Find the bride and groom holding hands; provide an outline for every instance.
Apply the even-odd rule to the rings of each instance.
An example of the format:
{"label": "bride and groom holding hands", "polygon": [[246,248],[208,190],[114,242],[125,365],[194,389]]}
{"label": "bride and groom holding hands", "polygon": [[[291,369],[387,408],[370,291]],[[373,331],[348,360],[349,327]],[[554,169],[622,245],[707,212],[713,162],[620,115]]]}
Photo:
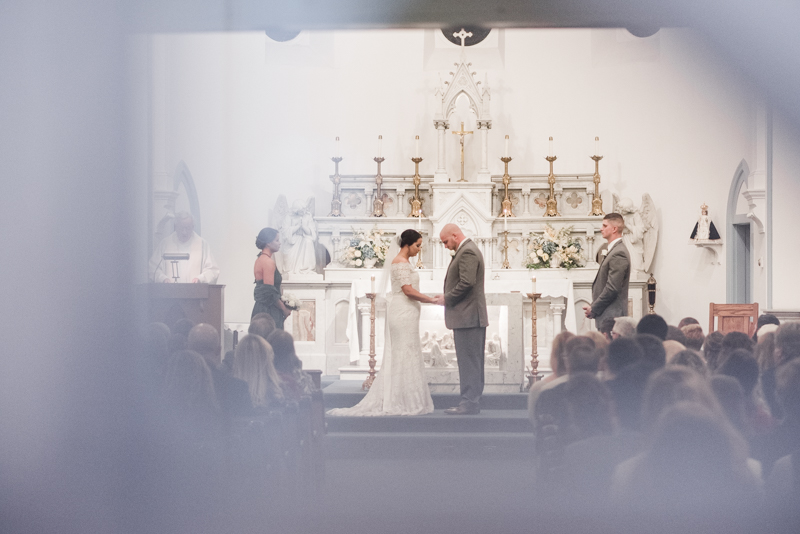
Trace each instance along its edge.
{"label": "bride and groom holding hands", "polygon": [[488,318],[484,290],[484,266],[483,257],[477,245],[467,238],[458,226],[452,223],[444,226],[440,233],[440,238],[445,247],[454,253],[445,277],[443,294],[432,297],[419,293],[419,274],[412,268],[409,258],[418,255],[422,245],[422,235],[413,229],[406,230],[397,238],[400,249],[388,267],[392,287],[387,296],[387,324],[382,365],[369,392],[355,407],[330,410],[328,415],[367,416],[394,415],[421,415],[433,412],[433,403],[425,376],[419,329],[420,308],[422,303],[445,306],[445,326],[453,331],[459,374],[461,399],[459,406],[444,411],[451,415],[470,415],[480,413],[479,401],[484,387],[484,348]]}

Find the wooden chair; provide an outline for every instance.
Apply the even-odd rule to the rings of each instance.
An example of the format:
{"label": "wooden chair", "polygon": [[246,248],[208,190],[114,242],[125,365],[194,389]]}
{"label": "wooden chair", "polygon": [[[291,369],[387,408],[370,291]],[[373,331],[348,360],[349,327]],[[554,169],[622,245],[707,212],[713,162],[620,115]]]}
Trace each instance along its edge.
{"label": "wooden chair", "polygon": [[[753,336],[759,313],[759,307],[758,303],[748,304],[718,304],[710,303],[709,316],[709,327],[708,334],[716,330],[724,334],[735,331],[744,333],[749,336]],[[717,325],[715,328],[715,318],[717,318]]]}

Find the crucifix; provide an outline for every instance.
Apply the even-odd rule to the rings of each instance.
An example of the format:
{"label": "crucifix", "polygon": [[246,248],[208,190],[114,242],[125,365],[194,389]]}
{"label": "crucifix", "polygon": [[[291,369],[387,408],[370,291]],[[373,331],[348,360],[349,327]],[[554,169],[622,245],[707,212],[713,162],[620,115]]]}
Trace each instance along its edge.
{"label": "crucifix", "polygon": [[459,182],[466,182],[464,175],[464,143],[465,135],[474,133],[471,131],[464,131],[464,122],[461,122],[461,126],[460,131],[453,131],[452,134],[460,136],[461,156],[461,177]]}

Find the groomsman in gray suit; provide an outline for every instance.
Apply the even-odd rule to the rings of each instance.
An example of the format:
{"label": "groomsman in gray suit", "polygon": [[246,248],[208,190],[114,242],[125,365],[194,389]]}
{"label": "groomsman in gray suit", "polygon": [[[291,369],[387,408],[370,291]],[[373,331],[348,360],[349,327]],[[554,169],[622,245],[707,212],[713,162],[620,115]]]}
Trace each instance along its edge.
{"label": "groomsman in gray suit", "polygon": [[458,226],[452,223],[444,226],[440,234],[440,239],[447,249],[455,252],[447,271],[444,284],[444,294],[436,296],[436,304],[445,306],[445,323],[447,328],[453,330],[460,382],[461,400],[458,407],[445,410],[446,415],[466,415],[477,414],[481,411],[479,403],[484,387],[484,351],[488,318],[484,289],[484,266],[483,257],[477,245],[465,236]]}
{"label": "groomsman in gray suit", "polygon": [[628,290],[631,271],[631,263],[629,253],[622,240],[622,233],[624,229],[624,219],[619,213],[609,213],[603,219],[601,233],[608,243],[607,249],[600,262],[600,266],[592,287],[592,305],[583,307],[587,318],[595,319],[595,324],[599,327],[606,319],[626,316],[628,309]]}

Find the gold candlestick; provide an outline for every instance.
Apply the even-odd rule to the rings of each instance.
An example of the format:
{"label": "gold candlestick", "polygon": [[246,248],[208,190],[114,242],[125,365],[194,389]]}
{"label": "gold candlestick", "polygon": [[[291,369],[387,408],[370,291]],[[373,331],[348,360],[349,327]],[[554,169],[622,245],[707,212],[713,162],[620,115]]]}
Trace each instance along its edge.
{"label": "gold candlestick", "polygon": [[384,204],[382,198],[383,195],[381,185],[382,185],[381,164],[386,158],[381,157],[377,157],[373,159],[377,164],[377,174],[375,180],[377,186],[375,198],[373,202],[373,211],[371,215],[373,217],[384,217]]}
{"label": "gold candlestick", "polygon": [[331,203],[331,213],[327,216],[332,217],[342,217],[341,209],[340,186],[341,180],[338,169],[339,164],[343,158],[339,157],[334,157],[330,159],[335,163],[335,174],[331,177],[334,187],[333,197]]}
{"label": "gold candlestick", "polygon": [[603,216],[605,214],[602,208],[602,199],[599,192],[600,177],[599,170],[599,161],[603,159],[603,156],[594,155],[590,158],[595,161],[595,171],[593,179],[595,187],[592,202],[592,209],[589,215],[592,216]]}
{"label": "gold candlestick", "polygon": [[370,307],[370,340],[369,363],[369,375],[362,385],[362,390],[369,390],[373,383],[376,375],[375,367],[376,363],[375,338],[376,305],[376,293],[366,293],[366,297],[371,300]]}
{"label": "gold candlestick", "polygon": [[500,217],[515,217],[512,211],[512,204],[509,193],[510,177],[508,173],[508,163],[513,159],[509,157],[501,157],[500,159],[505,163],[505,169],[503,178],[504,192],[504,198],[501,205]]}
{"label": "gold candlestick", "polygon": [[503,232],[504,236],[504,245],[503,243],[504,260],[502,266],[503,269],[510,269],[510,264],[508,260],[508,229]]}
{"label": "gold candlestick", "polygon": [[541,293],[528,293],[527,296],[531,299],[532,305],[532,338],[531,361],[531,374],[528,376],[529,382],[526,389],[528,389],[539,379],[538,374],[538,345],[537,322],[537,312],[536,301],[541,297]]}
{"label": "gold candlestick", "polygon": [[423,217],[422,206],[423,202],[424,202],[420,195],[419,188],[421,181],[418,170],[419,163],[424,159],[417,157],[411,159],[415,164],[415,174],[413,178],[414,190],[414,196],[408,200],[411,205],[411,211],[408,217]]}
{"label": "gold candlestick", "polygon": [[545,216],[552,217],[560,215],[557,209],[557,203],[554,192],[555,178],[553,170],[553,162],[558,158],[555,156],[549,156],[545,158],[550,163],[550,169],[548,178],[549,190],[549,194],[546,203],[546,207]]}

